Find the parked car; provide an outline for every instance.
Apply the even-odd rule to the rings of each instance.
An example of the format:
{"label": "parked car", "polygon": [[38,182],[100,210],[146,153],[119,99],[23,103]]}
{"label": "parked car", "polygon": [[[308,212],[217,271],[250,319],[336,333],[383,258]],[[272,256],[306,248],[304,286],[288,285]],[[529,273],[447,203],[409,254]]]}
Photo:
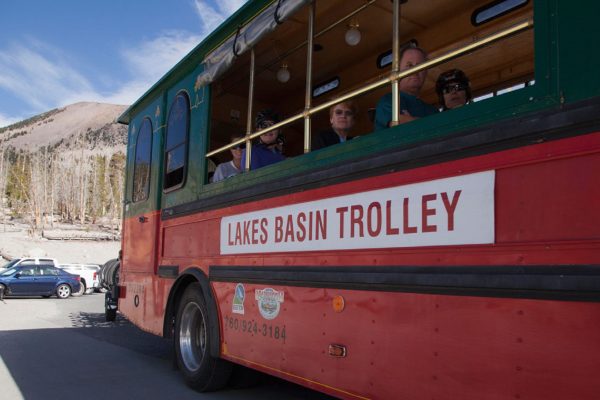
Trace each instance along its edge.
{"label": "parked car", "polygon": [[57,267],[68,272],[72,274],[75,274],[80,276],[81,287],[79,292],[74,293],[74,295],[89,294],[93,293],[95,289],[100,287],[99,284],[99,271],[100,267],[98,265],[88,264],[74,264],[61,264]]}
{"label": "parked car", "polygon": [[79,291],[81,286],[79,276],[71,274],[47,263],[34,265],[20,265],[14,266],[4,269],[0,272],[0,291],[3,291],[5,296],[33,296],[37,295],[45,297],[49,297],[55,295],[60,299],[66,299],[74,292]]}
{"label": "parked car", "polygon": [[59,264],[57,260],[53,258],[37,258],[31,257],[29,258],[15,258],[10,261],[6,264],[0,267],[0,269],[5,268],[9,268],[14,266],[23,265],[33,265],[48,264],[58,266]]}

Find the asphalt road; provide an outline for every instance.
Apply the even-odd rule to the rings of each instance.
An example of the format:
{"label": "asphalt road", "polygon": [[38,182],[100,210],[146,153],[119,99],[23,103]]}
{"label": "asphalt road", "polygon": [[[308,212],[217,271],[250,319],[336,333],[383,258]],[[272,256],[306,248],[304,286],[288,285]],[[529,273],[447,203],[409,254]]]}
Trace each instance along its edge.
{"label": "asphalt road", "polygon": [[257,386],[244,389],[227,389],[212,393],[198,393],[188,388],[179,373],[173,367],[170,342],[139,330],[119,315],[114,323],[105,323],[103,311],[103,294],[94,294],[65,300],[36,298],[9,298],[0,303],[0,400],[82,398],[87,400],[96,399],[238,399],[330,399],[330,397],[275,378],[262,375]]}

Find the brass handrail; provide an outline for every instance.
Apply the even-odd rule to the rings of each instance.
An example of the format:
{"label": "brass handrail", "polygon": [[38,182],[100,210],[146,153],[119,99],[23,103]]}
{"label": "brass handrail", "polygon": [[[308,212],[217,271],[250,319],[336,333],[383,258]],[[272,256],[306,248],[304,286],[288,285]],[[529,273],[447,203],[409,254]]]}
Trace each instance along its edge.
{"label": "brass handrail", "polygon": [[262,130],[255,132],[250,135],[229,144],[221,147],[206,154],[206,158],[237,146],[248,140],[253,139],[263,134],[280,128],[303,118],[314,114],[337,104],[384,86],[392,82],[421,71],[427,69],[431,68],[497,41],[524,31],[533,28],[534,24],[532,18],[491,35],[465,46],[424,62],[409,69],[396,73],[391,73],[389,77],[384,78],[362,87],[349,92],[337,98],[313,107]]}

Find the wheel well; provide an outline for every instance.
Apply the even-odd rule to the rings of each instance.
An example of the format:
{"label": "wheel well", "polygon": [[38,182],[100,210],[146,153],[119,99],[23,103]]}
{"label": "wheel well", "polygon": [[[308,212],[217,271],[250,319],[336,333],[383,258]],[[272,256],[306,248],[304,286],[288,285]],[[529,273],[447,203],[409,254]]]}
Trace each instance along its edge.
{"label": "wheel well", "polygon": [[216,340],[211,341],[211,345],[210,352],[212,357],[220,357],[220,336],[219,321],[216,303],[212,294],[208,278],[200,268],[188,268],[184,275],[180,276],[172,287],[166,307],[163,328],[163,337],[172,339],[175,325],[175,321],[181,298],[186,288],[191,284],[196,282],[200,284],[202,288],[202,294],[206,302],[210,328],[210,333]]}
{"label": "wheel well", "polygon": [[165,312],[163,332],[163,337],[168,338],[172,338],[173,334],[175,318],[179,307],[181,297],[186,288],[191,284],[199,281],[192,275],[184,275],[179,278],[173,286],[170,293]]}

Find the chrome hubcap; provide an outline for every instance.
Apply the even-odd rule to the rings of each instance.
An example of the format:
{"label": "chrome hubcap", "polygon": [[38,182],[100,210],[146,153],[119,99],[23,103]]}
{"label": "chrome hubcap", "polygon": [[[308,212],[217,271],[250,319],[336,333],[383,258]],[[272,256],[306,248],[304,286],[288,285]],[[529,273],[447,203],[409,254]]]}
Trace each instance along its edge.
{"label": "chrome hubcap", "polygon": [[199,369],[206,350],[206,330],[205,317],[197,303],[191,302],[186,305],[181,316],[181,322],[179,336],[179,346],[182,360],[186,368],[190,371],[195,371]]}

